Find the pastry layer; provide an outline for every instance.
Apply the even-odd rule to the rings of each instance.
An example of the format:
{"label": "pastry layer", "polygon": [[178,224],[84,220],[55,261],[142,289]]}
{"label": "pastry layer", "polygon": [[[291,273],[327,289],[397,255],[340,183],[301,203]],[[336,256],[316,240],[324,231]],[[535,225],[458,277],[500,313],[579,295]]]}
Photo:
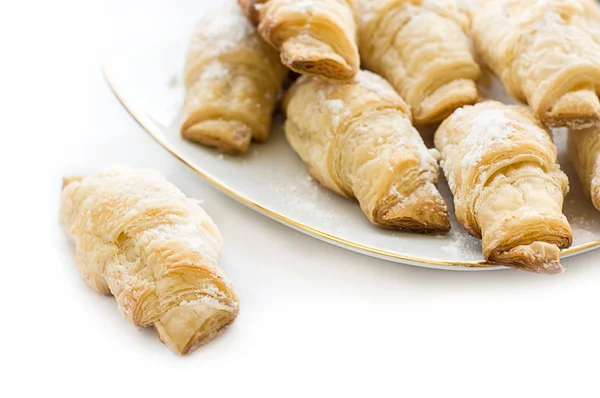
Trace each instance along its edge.
{"label": "pastry layer", "polygon": [[239,0],[240,6],[248,18],[254,22],[263,38],[280,52],[282,62],[290,69],[300,74],[316,76],[333,81],[351,80],[359,69],[360,61],[356,42],[357,38],[355,17],[356,5],[354,0]]}
{"label": "pastry layer", "polygon": [[377,73],[388,80],[411,106],[414,121],[416,125],[432,124],[443,120],[458,107],[477,102],[478,94],[474,81],[480,76],[480,70],[471,53],[469,40],[466,34],[469,23],[468,16],[459,10],[454,0],[359,0],[359,42],[362,61],[365,67]]}
{"label": "pastry layer", "polygon": [[493,101],[487,101],[476,105],[460,108],[441,124],[435,135],[435,144],[442,154],[442,165],[453,195],[457,220],[473,235],[481,239],[485,260],[541,273],[553,273],[562,272],[559,262],[559,249],[569,247],[572,242],[572,231],[562,211],[564,196],[568,191],[568,180],[557,163],[557,151],[550,135],[528,109],[517,106],[509,106]]}
{"label": "pastry layer", "polygon": [[174,351],[183,354],[218,335],[237,316],[239,305],[237,296],[219,265],[221,237],[217,227],[195,200],[187,198],[182,192],[155,171],[116,166],[90,176],[66,179],[62,190],[61,219],[64,228],[75,244],[77,267],[88,284],[98,292],[113,295],[125,317],[136,326],[155,326],[160,338]]}
{"label": "pastry layer", "polygon": [[242,14],[234,0],[226,0],[222,7],[206,14],[199,22],[191,39],[188,49],[185,72],[186,96],[184,106],[184,121],[181,128],[181,133],[183,138],[233,154],[247,151],[252,140],[263,142],[269,137],[272,115],[277,102],[277,96],[287,72],[279,60],[278,53],[262,40],[254,27]]}
{"label": "pastry layer", "polygon": [[477,1],[473,13],[473,37],[476,49],[481,58],[500,79],[510,94],[518,100],[529,104],[540,119],[549,127],[568,127],[574,129],[583,129],[600,125],[600,102],[598,96],[600,92],[600,12],[592,0],[556,0],[534,1],[508,0]]}
{"label": "pastry layer", "polygon": [[287,120],[285,125],[286,135],[290,144],[308,166],[310,174],[324,186],[342,195],[357,199],[363,211],[372,223],[383,227],[424,232],[447,232],[450,228],[446,204],[436,188],[438,173],[437,162],[429,152],[419,134],[412,125],[408,106],[386,81],[370,72],[360,71],[351,83],[332,83],[313,78],[304,77],[299,79],[287,93],[284,103]]}

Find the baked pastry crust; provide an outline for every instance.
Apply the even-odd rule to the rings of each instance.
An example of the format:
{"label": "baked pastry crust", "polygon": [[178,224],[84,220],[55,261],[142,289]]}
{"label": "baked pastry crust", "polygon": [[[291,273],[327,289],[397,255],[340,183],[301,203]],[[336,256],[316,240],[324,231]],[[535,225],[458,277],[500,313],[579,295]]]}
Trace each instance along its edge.
{"label": "baked pastry crust", "polygon": [[427,149],[419,134],[411,124],[409,108],[403,100],[383,78],[366,71],[359,71],[352,83],[333,83],[310,77],[301,77],[288,92],[284,100],[284,106],[287,117],[285,128],[287,138],[292,147],[309,167],[309,173],[324,186],[341,195],[358,200],[363,211],[372,223],[383,227],[421,232],[447,232],[450,228],[447,206],[437,190],[438,170],[437,162]]}
{"label": "baked pastry crust", "polygon": [[100,293],[113,295],[125,317],[136,326],[154,326],[160,338],[176,353],[184,354],[218,335],[237,316],[239,305],[237,296],[219,265],[219,255],[221,248],[221,237],[217,227],[194,199],[189,199],[176,187],[155,171],[116,166],[87,177],[66,179],[62,192],[61,223],[76,246],[76,265],[88,284]]}
{"label": "baked pastry crust", "polygon": [[283,63],[292,70],[303,75],[311,75],[333,80],[350,80],[359,69],[360,61],[356,41],[355,0],[239,0],[240,8],[257,27],[262,37],[279,51]]}
{"label": "baked pastry crust", "polygon": [[472,55],[469,40],[466,32],[469,26],[468,16],[459,10],[454,0],[359,0],[359,45],[363,65],[387,79],[410,105],[412,109],[415,125],[430,124],[441,121],[460,106],[477,102],[478,94],[475,81],[480,76],[480,70]]}
{"label": "baked pastry crust", "polygon": [[561,273],[563,269],[559,262],[560,248],[570,247],[572,240],[572,232],[568,222],[562,211],[564,196],[568,191],[568,180],[557,163],[557,151],[550,134],[546,131],[530,110],[519,106],[508,106],[495,101],[488,101],[458,109],[441,124],[435,135],[435,145],[442,153],[442,165],[454,198],[456,217],[469,233],[482,240],[483,253],[486,261],[541,273]]}
{"label": "baked pastry crust", "polygon": [[185,80],[186,94],[184,108],[184,120],[181,130],[182,137],[229,153],[240,153],[247,150],[252,139],[261,143],[269,137],[272,116],[277,100],[277,96],[287,72],[279,60],[277,52],[261,40],[256,30],[242,14],[234,0],[228,0],[224,7],[207,13],[198,24],[189,45],[185,70]]}
{"label": "baked pastry crust", "polygon": [[595,207],[600,211],[600,128],[594,128],[578,131],[571,131],[568,136],[568,143],[570,159],[573,164],[583,186],[585,193],[590,196]]}
{"label": "baked pastry crust", "polygon": [[549,127],[568,127],[574,129],[582,129],[600,125],[600,102],[598,98],[600,91],[600,20],[598,8],[591,0],[558,0],[536,1],[507,0],[476,1],[473,13],[473,37],[477,51],[483,60],[501,80],[509,93],[517,100],[528,103],[540,119]]}

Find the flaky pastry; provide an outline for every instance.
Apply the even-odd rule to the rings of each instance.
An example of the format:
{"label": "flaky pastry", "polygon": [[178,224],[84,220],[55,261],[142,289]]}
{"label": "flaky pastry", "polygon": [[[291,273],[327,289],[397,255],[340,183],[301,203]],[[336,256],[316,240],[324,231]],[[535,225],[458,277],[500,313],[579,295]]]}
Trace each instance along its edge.
{"label": "flaky pastry", "polygon": [[284,106],[287,117],[285,128],[287,139],[293,148],[308,166],[310,174],[324,186],[341,195],[357,199],[363,211],[372,223],[384,227],[426,232],[447,232],[450,228],[447,207],[436,187],[438,176],[437,162],[427,149],[419,134],[412,125],[408,106],[386,81],[377,75],[364,71],[359,71],[354,80],[348,83],[330,83],[316,78],[302,77],[291,87],[284,100]]}
{"label": "flaky pastry", "polygon": [[286,68],[279,61],[277,52],[261,39],[255,29],[242,14],[234,0],[226,0],[225,6],[206,14],[198,24],[189,45],[185,70],[185,82],[186,92],[184,108],[184,122],[181,128],[181,133],[184,138],[230,153],[239,153],[247,150],[252,139],[261,142],[266,140],[270,133],[272,114],[275,107],[279,90],[287,72]]}
{"label": "flaky pastry", "polygon": [[262,37],[279,51],[283,63],[295,72],[306,75],[314,75],[333,80],[347,80],[352,78],[358,70],[360,62],[356,41],[355,0],[239,0],[242,10],[257,26]]}
{"label": "flaky pastry", "polygon": [[557,163],[557,151],[550,135],[543,127],[530,110],[520,106],[509,106],[493,101],[487,101],[476,105],[460,108],[441,124],[435,135],[435,144],[442,154],[442,165],[454,198],[456,217],[471,235],[482,239],[483,254],[487,261],[541,273],[561,273],[563,269],[559,262],[560,248],[570,247],[572,240],[572,232],[568,222],[562,211],[564,196],[568,191],[568,180]]}
{"label": "flaky pastry", "polygon": [[98,292],[113,295],[125,317],[136,326],[154,326],[160,338],[175,352],[183,354],[217,336],[237,315],[239,306],[236,294],[219,266],[219,256],[221,248],[221,237],[217,227],[195,200],[187,198],[181,191],[155,171],[116,166],[87,177],[66,179],[62,192],[61,223],[76,246],[76,265],[88,284]]}
{"label": "flaky pastry", "polygon": [[358,0],[359,10],[359,44],[362,61],[365,67],[379,74],[388,80],[411,106],[415,124],[420,125],[439,122],[460,106],[477,102],[478,94],[475,81],[480,74],[480,70],[471,53],[469,40],[466,34],[469,24],[468,16],[459,10],[454,0]]}
{"label": "flaky pastry", "polygon": [[600,20],[598,8],[591,0],[487,0],[476,2],[473,12],[472,23],[473,38],[477,51],[482,59],[501,80],[508,92],[517,100],[528,103],[540,119],[549,127],[568,127],[574,129],[582,129],[600,125],[600,102],[598,98],[600,91]]}

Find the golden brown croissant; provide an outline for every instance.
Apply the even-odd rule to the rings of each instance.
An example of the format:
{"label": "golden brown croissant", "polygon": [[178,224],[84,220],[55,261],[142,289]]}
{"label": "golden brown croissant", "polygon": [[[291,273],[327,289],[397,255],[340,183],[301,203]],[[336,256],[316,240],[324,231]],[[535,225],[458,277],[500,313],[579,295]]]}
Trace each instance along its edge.
{"label": "golden brown croissant", "polygon": [[435,144],[442,154],[442,165],[454,198],[457,220],[473,235],[482,239],[483,253],[486,260],[540,273],[559,273],[563,270],[559,262],[560,248],[569,247],[572,241],[572,233],[568,222],[562,211],[564,196],[568,191],[568,180],[557,163],[557,151],[550,135],[537,120],[531,111],[521,106],[509,106],[493,101],[486,102],[458,109],[440,126],[435,135]]}
{"label": "golden brown croissant", "polygon": [[231,153],[237,153],[246,151],[252,139],[261,142],[267,139],[270,131],[272,114],[275,107],[278,93],[287,72],[285,67],[280,62],[276,51],[262,41],[255,29],[242,14],[234,0],[227,0],[225,7],[216,10],[204,16],[197,26],[189,45],[185,73],[186,95],[184,109],[184,122],[181,128],[181,133],[184,138]]}
{"label": "golden brown croissant", "polygon": [[293,148],[308,166],[310,174],[324,186],[344,196],[357,199],[363,211],[372,223],[385,227],[425,232],[447,232],[450,228],[447,206],[436,188],[438,169],[436,161],[427,149],[419,134],[412,125],[408,106],[386,81],[370,72],[359,71],[352,83],[332,83],[309,77],[302,77],[291,87],[284,100],[284,106],[287,117],[285,128],[287,138]]}
{"label": "golden brown croissant", "polygon": [[455,109],[463,105],[477,103],[478,95],[475,80],[480,76],[480,70],[471,53],[469,40],[465,32],[469,25],[468,16],[458,9],[454,0],[359,0],[359,44],[362,61],[367,68],[379,74],[388,80],[411,106],[414,120],[417,125],[429,124],[443,120]]}
{"label": "golden brown croissant", "polygon": [[307,75],[314,75],[333,80],[347,80],[352,78],[358,70],[360,62],[356,41],[355,0],[239,0],[242,10],[257,27],[262,37],[280,52],[282,62],[295,72]]}
{"label": "golden brown croissant", "polygon": [[600,89],[600,13],[592,2],[587,0],[556,0],[534,1],[510,0],[477,1],[473,13],[473,36],[476,48],[481,57],[501,80],[509,93],[518,100],[529,104],[540,119],[550,127],[566,126],[577,130],[600,125],[600,103],[598,96]]}
{"label": "golden brown croissant", "polygon": [[594,128],[580,131],[571,131],[568,136],[569,153],[572,162],[579,176],[586,194],[590,196],[595,207],[600,211],[600,128]]}
{"label": "golden brown croissant", "polygon": [[95,175],[66,180],[62,191],[61,222],[76,246],[76,265],[88,284],[100,293],[114,295],[124,316],[136,326],[155,326],[160,338],[175,352],[182,354],[212,339],[234,320],[238,312],[238,298],[219,265],[219,255],[221,247],[221,236],[216,226],[195,200],[189,198],[155,171],[118,166],[106,169]]}

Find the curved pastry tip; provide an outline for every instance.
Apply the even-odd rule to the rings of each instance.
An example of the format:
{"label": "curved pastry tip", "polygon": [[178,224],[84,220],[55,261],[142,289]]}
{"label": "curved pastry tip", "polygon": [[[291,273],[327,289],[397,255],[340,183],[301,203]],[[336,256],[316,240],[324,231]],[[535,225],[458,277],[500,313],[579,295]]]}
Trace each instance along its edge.
{"label": "curved pastry tip", "polygon": [[450,115],[453,111],[462,106],[475,104],[478,100],[478,91],[475,82],[469,79],[457,79],[442,86],[422,101],[418,109],[415,109],[414,114],[415,124],[429,124],[439,122],[443,120]]}
{"label": "curved pastry tip", "polygon": [[188,127],[182,128],[181,134],[183,138],[211,147],[213,147],[223,152],[234,154],[238,154],[247,151],[253,136],[253,128],[242,122],[216,119],[214,120],[207,120],[198,122]]}
{"label": "curved pastry tip", "polygon": [[383,202],[388,204],[377,209],[374,215],[374,223],[383,227],[423,233],[446,233],[450,231],[450,221],[447,206],[445,202],[435,187],[432,183],[427,183],[419,187],[408,197],[399,197],[396,192],[391,192]]}
{"label": "curved pastry tip", "polygon": [[208,298],[206,301],[202,300],[188,302],[172,309],[162,316],[154,325],[161,340],[174,351],[181,355],[185,354],[211,340],[221,334],[227,326],[231,324],[237,315],[238,309],[211,302]]}
{"label": "curved pastry tip", "polygon": [[523,245],[517,246],[509,250],[497,254],[491,259],[513,268],[537,273],[550,275],[555,274],[562,274],[565,270],[560,263],[560,249],[554,244],[543,242],[536,241],[528,245]]}
{"label": "curved pastry tip", "polygon": [[341,56],[334,51],[328,44],[324,43],[313,37],[306,35],[299,35],[289,39],[283,43],[281,50],[281,59],[283,63],[295,72],[305,75],[310,75],[323,77],[335,81],[344,81],[351,80],[356,74],[358,70],[358,65],[352,65]]}
{"label": "curved pastry tip", "polygon": [[600,125],[600,101],[595,91],[589,88],[585,88],[567,93],[560,98],[556,103],[543,117],[544,123],[550,127],[568,127],[575,130],[590,128]]}

